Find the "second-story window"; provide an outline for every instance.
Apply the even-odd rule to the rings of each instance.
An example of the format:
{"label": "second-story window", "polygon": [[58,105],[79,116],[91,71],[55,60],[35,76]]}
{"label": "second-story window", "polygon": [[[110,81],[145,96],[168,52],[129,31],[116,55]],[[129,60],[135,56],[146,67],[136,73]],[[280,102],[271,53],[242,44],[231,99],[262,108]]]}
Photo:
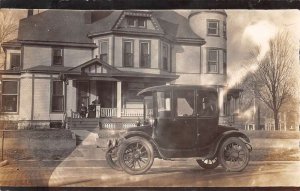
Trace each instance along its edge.
{"label": "second-story window", "polygon": [[100,41],[99,44],[99,54],[100,60],[104,61],[104,62],[108,63],[108,41]]}
{"label": "second-story window", "polygon": [[208,61],[207,72],[210,73],[217,73],[218,71],[218,62],[219,58],[218,51],[217,49],[208,49],[208,56],[207,63]]}
{"label": "second-story window", "polygon": [[133,41],[124,41],[123,44],[123,66],[126,67],[132,67],[134,66],[133,61]]}
{"label": "second-story window", "polygon": [[225,72],[223,72],[226,76],[227,72],[227,54],[226,50],[223,50],[223,71]]}
{"label": "second-story window", "polygon": [[148,42],[141,42],[140,45],[140,67],[143,68],[150,68],[151,66],[151,58],[150,43]]}
{"label": "second-story window", "polygon": [[223,23],[223,37],[226,38],[227,38],[227,28],[225,20]]}
{"label": "second-story window", "polygon": [[163,56],[162,60],[163,58],[162,63],[163,61],[162,65],[162,69],[164,70],[168,70],[169,56],[168,51],[169,53],[168,49],[168,46],[165,44],[164,43],[162,49],[163,47],[163,55],[161,56]]}
{"label": "second-story window", "polygon": [[207,23],[207,35],[214,36],[219,36],[219,21],[213,20],[208,20]]}
{"label": "second-story window", "polygon": [[10,56],[10,69],[13,70],[19,70],[20,68],[21,63],[20,65],[21,58],[20,53],[11,53]]}
{"label": "second-story window", "polygon": [[63,49],[61,48],[54,48],[52,49],[53,53],[52,51],[53,56],[52,61],[52,65],[58,66],[62,66],[63,64]]}

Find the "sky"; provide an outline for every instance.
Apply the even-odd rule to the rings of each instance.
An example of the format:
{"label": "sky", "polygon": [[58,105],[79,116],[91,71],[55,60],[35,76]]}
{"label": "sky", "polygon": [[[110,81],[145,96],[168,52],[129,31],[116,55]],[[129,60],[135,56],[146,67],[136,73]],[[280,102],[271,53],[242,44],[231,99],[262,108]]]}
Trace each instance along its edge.
{"label": "sky", "polygon": [[267,44],[269,39],[273,37],[279,31],[288,31],[291,36],[293,42],[295,46],[295,59],[298,59],[298,55],[300,35],[300,10],[226,10],[228,16],[227,20],[228,32],[228,40],[227,44],[228,60],[228,72],[229,78],[233,76],[240,68],[240,67],[246,59],[245,59],[250,50],[255,46],[261,46],[262,50],[267,51],[268,47]]}

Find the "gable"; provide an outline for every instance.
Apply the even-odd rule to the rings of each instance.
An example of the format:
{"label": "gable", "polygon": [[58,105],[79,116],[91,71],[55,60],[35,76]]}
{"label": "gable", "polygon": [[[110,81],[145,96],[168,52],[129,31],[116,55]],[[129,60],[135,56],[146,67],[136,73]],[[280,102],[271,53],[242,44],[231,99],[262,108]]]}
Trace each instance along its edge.
{"label": "gable", "polygon": [[73,73],[79,73],[96,74],[105,74],[120,73],[120,71],[112,66],[111,66],[106,63],[102,61],[98,58],[95,58],[80,65],[69,70],[68,71],[68,72]]}
{"label": "gable", "polygon": [[156,32],[163,33],[163,31],[157,20],[153,17],[151,12],[145,11],[124,11],[116,23],[114,27],[114,30],[136,31],[140,31],[142,32],[147,31],[151,32],[155,31]]}

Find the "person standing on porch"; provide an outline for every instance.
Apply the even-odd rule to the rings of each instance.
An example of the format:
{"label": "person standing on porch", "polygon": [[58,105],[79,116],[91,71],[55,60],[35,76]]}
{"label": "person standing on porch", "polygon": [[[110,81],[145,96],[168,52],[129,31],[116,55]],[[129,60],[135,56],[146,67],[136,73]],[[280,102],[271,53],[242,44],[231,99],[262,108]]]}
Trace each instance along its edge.
{"label": "person standing on porch", "polygon": [[87,107],[83,104],[85,103],[82,103],[80,109],[80,114],[81,118],[86,118],[87,111]]}

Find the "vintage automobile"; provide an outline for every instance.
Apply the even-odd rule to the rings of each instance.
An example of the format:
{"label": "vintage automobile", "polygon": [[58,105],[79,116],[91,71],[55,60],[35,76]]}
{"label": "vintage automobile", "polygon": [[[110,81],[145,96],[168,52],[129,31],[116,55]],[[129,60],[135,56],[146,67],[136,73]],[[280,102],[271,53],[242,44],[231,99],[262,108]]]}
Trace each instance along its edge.
{"label": "vintage automobile", "polygon": [[241,171],[247,166],[252,148],[248,137],[243,133],[232,127],[218,125],[219,114],[218,99],[218,94],[216,88],[201,86],[173,85],[166,85],[147,88],[137,94],[144,96],[144,121],[136,127],[128,128],[119,134],[119,138],[113,140],[109,140],[106,155],[106,160],[111,167],[117,170],[123,170],[128,173],[133,175],[142,174],[148,171],[151,167],[155,158],[166,160],[173,160],[177,158],[195,158],[197,162],[202,168],[209,169],[214,169],[220,164],[228,171]]}

